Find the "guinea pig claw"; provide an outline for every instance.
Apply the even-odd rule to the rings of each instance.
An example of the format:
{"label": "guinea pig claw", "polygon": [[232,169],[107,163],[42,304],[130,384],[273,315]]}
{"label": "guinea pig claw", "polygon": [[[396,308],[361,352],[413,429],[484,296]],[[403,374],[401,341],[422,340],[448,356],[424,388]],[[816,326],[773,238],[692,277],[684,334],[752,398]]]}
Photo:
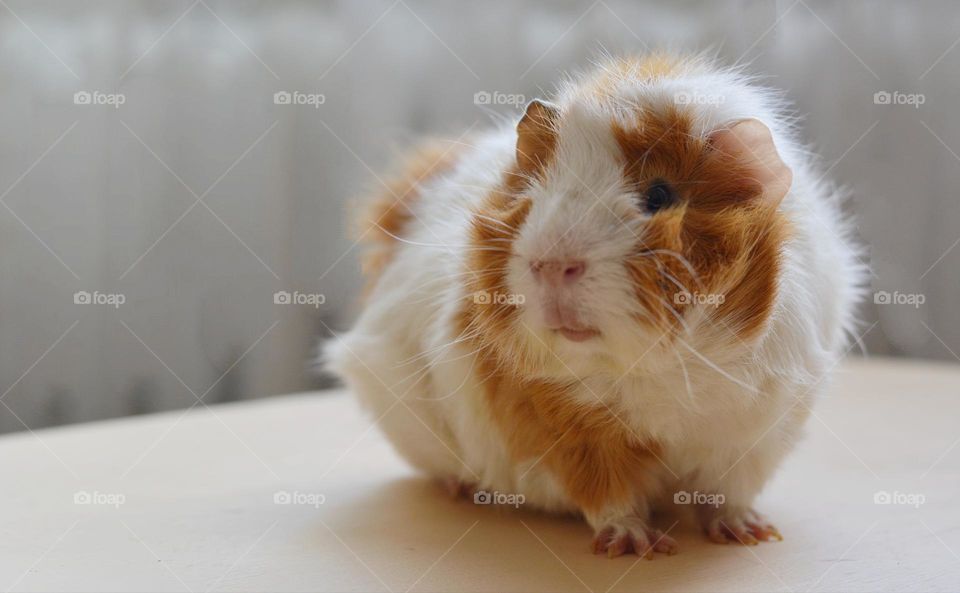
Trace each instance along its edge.
{"label": "guinea pig claw", "polygon": [[707,536],[710,541],[716,544],[725,545],[731,543],[725,533],[719,531],[715,531],[711,529],[707,531]]}
{"label": "guinea pig claw", "polygon": [[757,539],[763,541],[769,541],[773,540],[782,541],[783,537],[774,526],[767,524],[755,524],[748,521],[747,525],[750,530]]}
{"label": "guinea pig claw", "polygon": [[650,560],[654,559],[655,552],[670,555],[676,554],[678,550],[677,541],[660,531],[647,527],[645,523],[636,517],[629,517],[613,521],[598,530],[594,539],[592,549],[595,554],[606,553],[609,559],[629,553],[633,553],[640,557]]}
{"label": "guinea pig claw", "polygon": [[726,527],[729,536],[733,538],[740,543],[746,545],[758,545],[758,540],[750,531],[740,528],[733,529],[735,528]]}
{"label": "guinea pig claw", "polygon": [[632,551],[632,543],[627,535],[625,534],[613,538],[613,540],[607,549],[607,557],[610,558],[619,557],[628,551]]}
{"label": "guinea pig claw", "polygon": [[606,551],[612,540],[614,533],[614,527],[606,527],[597,532],[592,543],[592,549],[594,554],[600,554]]}
{"label": "guinea pig claw", "polygon": [[669,537],[661,531],[657,530],[655,533],[655,539],[653,543],[653,551],[665,554],[669,556],[675,555],[679,550],[676,541]]}
{"label": "guinea pig claw", "polygon": [[707,536],[712,542],[720,544],[739,543],[745,545],[756,545],[761,541],[783,540],[782,536],[776,528],[758,514],[751,510],[746,511],[732,515],[714,517],[705,528]]}

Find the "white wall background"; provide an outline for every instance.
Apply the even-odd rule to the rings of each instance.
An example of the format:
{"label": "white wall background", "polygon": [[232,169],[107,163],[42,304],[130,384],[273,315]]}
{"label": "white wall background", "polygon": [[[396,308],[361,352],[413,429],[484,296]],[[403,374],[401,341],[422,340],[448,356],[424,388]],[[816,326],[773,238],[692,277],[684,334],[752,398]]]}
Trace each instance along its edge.
{"label": "white wall background", "polygon": [[[422,133],[454,134],[489,121],[492,111],[473,104],[475,91],[521,93],[529,98],[549,89],[560,71],[585,64],[600,47],[613,52],[642,51],[644,47],[715,48],[727,63],[745,61],[787,92],[807,118],[805,130],[835,177],[851,188],[863,238],[870,247],[876,289],[924,294],[924,305],[865,306],[865,341],[872,353],[953,359],[960,350],[960,319],[953,308],[960,298],[960,202],[960,122],[954,107],[960,103],[960,5],[954,2],[787,1],[639,2],[635,0],[488,2],[333,0],[321,2],[112,2],[5,0],[0,6],[0,186],[0,330],[0,432],[194,405],[280,393],[316,385],[307,364],[317,336],[348,321],[359,282],[354,252],[343,228],[343,202],[369,185],[394,153]],[[274,305],[273,292],[280,290],[324,293],[327,302],[320,308]],[[78,290],[122,293],[127,300],[120,308],[73,304]],[[273,94],[283,90],[324,94],[321,107],[274,105]],[[77,90],[124,94],[122,107],[73,104]],[[875,105],[876,91],[924,94],[922,107]]]}

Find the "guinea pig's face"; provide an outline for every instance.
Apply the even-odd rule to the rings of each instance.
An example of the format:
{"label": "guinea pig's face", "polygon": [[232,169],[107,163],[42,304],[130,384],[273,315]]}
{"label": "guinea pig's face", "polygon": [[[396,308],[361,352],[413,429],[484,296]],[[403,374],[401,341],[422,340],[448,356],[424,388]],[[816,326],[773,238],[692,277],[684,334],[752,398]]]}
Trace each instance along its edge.
{"label": "guinea pig's face", "polygon": [[693,332],[744,344],[761,336],[774,304],[785,225],[776,208],[790,187],[791,173],[778,156],[768,129],[758,120],[742,120],[706,132],[692,128],[696,114],[674,104],[633,104],[628,111],[612,112],[595,103],[573,104],[563,109],[535,100],[518,125],[517,161],[499,189],[488,196],[473,221],[470,257],[468,327],[499,355],[500,362],[527,376],[570,378],[603,371],[619,374],[650,368],[674,349],[690,348]]}

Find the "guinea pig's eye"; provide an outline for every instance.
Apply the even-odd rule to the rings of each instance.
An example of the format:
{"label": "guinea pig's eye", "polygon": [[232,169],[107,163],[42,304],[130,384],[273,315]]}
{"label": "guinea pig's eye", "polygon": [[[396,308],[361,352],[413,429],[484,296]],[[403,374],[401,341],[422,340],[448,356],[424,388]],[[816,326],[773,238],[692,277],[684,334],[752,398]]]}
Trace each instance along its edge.
{"label": "guinea pig's eye", "polygon": [[664,208],[671,206],[677,199],[676,193],[670,184],[662,180],[655,180],[650,185],[645,193],[643,201],[643,209],[649,213],[654,213]]}

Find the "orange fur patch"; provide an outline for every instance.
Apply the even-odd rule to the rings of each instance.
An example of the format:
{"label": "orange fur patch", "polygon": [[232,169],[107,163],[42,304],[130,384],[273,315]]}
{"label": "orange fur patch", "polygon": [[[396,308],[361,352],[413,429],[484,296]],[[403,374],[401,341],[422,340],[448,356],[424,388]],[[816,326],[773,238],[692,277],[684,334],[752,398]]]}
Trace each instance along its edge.
{"label": "orange fur patch", "polygon": [[621,57],[607,62],[594,77],[583,85],[583,91],[587,96],[591,95],[602,100],[614,98],[616,87],[625,80],[640,81],[648,81],[673,76],[688,63],[688,58],[666,53],[655,53],[641,57]]}
{"label": "orange fur patch", "polygon": [[[505,172],[501,184],[486,196],[480,208],[481,212],[471,220],[469,244],[483,248],[469,250],[467,266],[472,273],[466,276],[467,294],[507,294],[506,272],[511,252],[511,245],[528,214],[531,204],[523,192],[531,184],[542,178],[544,171],[552,161],[557,141],[555,125],[558,114],[533,102],[518,125],[515,165]],[[463,315],[463,330],[472,333],[499,336],[508,335],[514,323],[517,312],[516,306],[502,301],[481,306],[466,306]]]}
{"label": "orange fur patch", "polygon": [[355,234],[369,246],[361,258],[361,268],[367,281],[364,292],[368,293],[392,258],[399,242],[398,237],[402,237],[410,221],[415,218],[412,207],[419,195],[419,188],[423,183],[449,169],[455,164],[459,151],[454,144],[440,140],[426,141],[411,152],[401,164],[397,173],[387,178],[381,191],[364,201],[356,225]]}
{"label": "orange fur patch", "polygon": [[556,127],[559,114],[555,108],[535,100],[529,104],[523,117],[517,126],[516,165],[507,175],[507,190],[513,193],[519,192],[527,183],[540,178],[548,164],[552,161],[556,145]]}
{"label": "orange fur patch", "polygon": [[[469,250],[467,266],[472,273],[466,276],[467,294],[507,294],[506,275],[512,244],[518,230],[525,221],[531,205],[530,200],[522,194],[526,187],[540,178],[553,159],[556,143],[555,121],[558,114],[533,102],[519,124],[515,165],[505,172],[501,185],[488,194],[480,208],[481,212],[471,220],[469,243],[482,248]],[[517,310],[514,305],[502,302],[480,306],[466,307],[463,314],[463,329],[472,333],[476,331],[488,335],[506,335],[513,324]]]}
{"label": "orange fur patch", "polygon": [[[786,221],[773,204],[763,200],[763,189],[755,180],[756,176],[734,157],[712,149],[707,139],[692,137],[689,114],[675,107],[660,113],[645,112],[637,116],[636,125],[626,129],[614,123],[613,132],[623,154],[625,174],[641,195],[653,180],[664,180],[679,194],[679,203],[658,212],[647,222],[638,252],[649,254],[630,259],[627,264],[635,283],[637,296],[650,314],[654,324],[666,329],[680,325],[671,308],[680,315],[692,304],[677,301],[676,295],[681,292],[723,296],[713,317],[729,326],[742,340],[756,336],[765,325],[773,308],[781,262],[781,247],[786,239],[788,229]],[[692,271],[676,256],[681,256],[691,265]]]}
{"label": "orange fur patch", "polygon": [[576,383],[563,384],[544,381],[521,382],[499,369],[496,361],[484,357],[480,366],[483,376],[488,378],[485,383],[487,402],[515,463],[537,460],[559,480],[568,494],[581,510],[587,513],[598,513],[610,507],[630,506],[641,494],[649,494],[656,486],[658,447],[653,443],[642,443],[606,408],[599,406],[588,407],[574,402],[569,393],[577,387]]}

